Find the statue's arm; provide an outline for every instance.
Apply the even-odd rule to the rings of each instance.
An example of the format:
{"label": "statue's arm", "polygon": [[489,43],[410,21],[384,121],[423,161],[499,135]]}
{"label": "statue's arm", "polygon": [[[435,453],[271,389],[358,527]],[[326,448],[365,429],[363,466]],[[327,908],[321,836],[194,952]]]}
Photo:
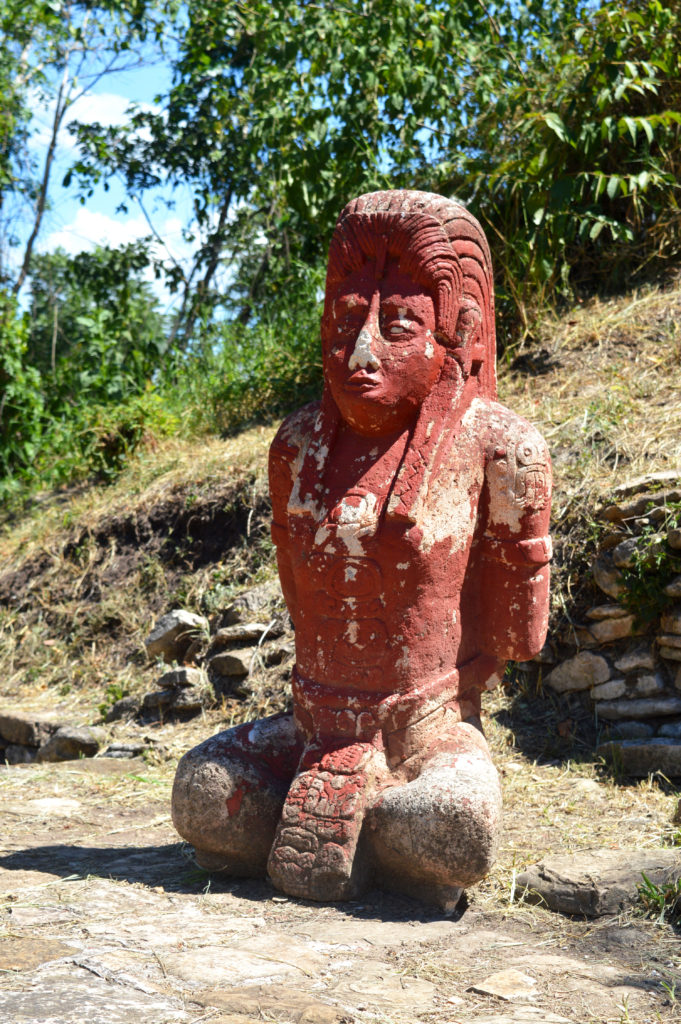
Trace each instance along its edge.
{"label": "statue's arm", "polygon": [[296,622],[297,601],[288,527],[288,504],[295,477],[299,467],[301,453],[308,438],[318,405],[314,403],[288,416],[281,425],[271,445],[269,455],[269,486],[272,509],[272,538],[276,548],[278,568],[282,590],[291,618]]}
{"label": "statue's arm", "polygon": [[551,465],[547,445],[536,429],[519,417],[507,414],[506,429],[500,441],[496,439],[490,451],[486,469],[486,520],[480,555],[482,609],[481,622],[483,651],[502,660],[527,660],[540,651],[546,638],[549,610],[549,563],[552,551],[549,533],[551,482]]}

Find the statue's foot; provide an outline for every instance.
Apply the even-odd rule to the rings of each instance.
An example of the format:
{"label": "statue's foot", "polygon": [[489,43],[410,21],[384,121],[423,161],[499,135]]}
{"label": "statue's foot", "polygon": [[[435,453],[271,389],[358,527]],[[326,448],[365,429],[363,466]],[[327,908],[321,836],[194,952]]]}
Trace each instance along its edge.
{"label": "statue's foot", "polygon": [[379,886],[407,893],[451,912],[464,888],[486,875],[493,863],[501,811],[501,793],[498,777],[481,734],[470,725],[460,722],[447,740],[426,762],[417,778],[409,782],[384,789],[368,812],[365,827],[366,840],[374,861],[376,882]]}
{"label": "statue's foot", "polygon": [[186,754],[178,765],[172,796],[172,816],[177,831],[195,847],[198,864],[208,870],[251,877],[265,874],[268,857],[288,788],[295,774],[301,750],[291,715],[278,715],[233,728],[210,738]]}

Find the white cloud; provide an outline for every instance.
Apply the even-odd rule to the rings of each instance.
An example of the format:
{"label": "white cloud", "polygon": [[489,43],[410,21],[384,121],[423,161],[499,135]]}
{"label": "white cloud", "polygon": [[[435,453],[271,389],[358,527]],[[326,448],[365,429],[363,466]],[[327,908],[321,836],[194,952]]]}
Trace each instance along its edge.
{"label": "white cloud", "polygon": [[[68,130],[68,125],[75,121],[86,123],[98,122],[105,126],[125,124],[129,120],[128,109],[131,105],[131,99],[125,95],[110,92],[96,93],[86,92],[69,107],[58,137],[58,144],[61,150],[75,151],[75,140]],[[42,149],[49,144],[52,129],[53,107],[45,103],[39,93],[35,92],[33,97],[34,123],[36,129],[31,139],[31,145],[36,149]],[[148,103],[137,103],[137,107],[144,112],[159,112],[160,108]]]}
{"label": "white cloud", "polygon": [[84,208],[77,210],[74,220],[48,235],[39,247],[46,252],[60,247],[72,255],[85,250],[92,250],[98,245],[106,245],[116,247],[143,237],[150,234],[148,225],[142,214],[135,217],[122,217],[112,218],[102,213]]}

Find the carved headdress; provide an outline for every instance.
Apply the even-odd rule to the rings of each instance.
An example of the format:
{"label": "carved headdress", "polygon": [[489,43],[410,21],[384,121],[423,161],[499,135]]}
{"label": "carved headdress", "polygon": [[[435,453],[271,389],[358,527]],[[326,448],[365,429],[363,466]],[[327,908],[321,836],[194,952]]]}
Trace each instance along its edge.
{"label": "carved headdress", "polygon": [[438,339],[459,362],[466,377],[471,373],[479,378],[478,394],[490,400],[496,399],[494,302],[491,260],[487,241],[477,220],[457,201],[421,191],[396,190],[365,194],[349,202],[339,216],[330,245],[326,286],[326,303],[330,302],[338,285],[353,272],[369,261],[383,264],[387,255],[398,260],[399,269],[423,285],[434,298]]}
{"label": "carved headdress", "polygon": [[[466,408],[475,397],[492,402],[496,399],[496,355],[492,267],[488,244],[479,223],[458,201],[419,191],[396,190],[368,193],[349,202],[339,216],[330,245],[322,333],[323,340],[331,325],[330,304],[339,284],[369,261],[376,264],[379,277],[387,258],[397,259],[399,269],[424,286],[434,300],[437,339],[447,353],[440,378],[423,404],[401,466],[393,484],[386,514],[414,521],[431,478],[436,474]],[[332,447],[340,416],[329,389],[325,384],[320,413],[300,471],[292,515],[304,508],[311,511],[316,502],[314,484]]]}

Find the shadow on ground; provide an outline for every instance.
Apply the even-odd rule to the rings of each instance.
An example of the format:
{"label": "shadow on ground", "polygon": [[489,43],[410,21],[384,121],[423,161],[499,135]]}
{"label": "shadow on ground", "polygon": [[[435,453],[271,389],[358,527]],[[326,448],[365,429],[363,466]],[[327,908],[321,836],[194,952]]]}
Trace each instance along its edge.
{"label": "shadow on ground", "polygon": [[[0,857],[0,870],[15,871],[35,871],[60,876],[64,881],[81,880],[92,876],[156,888],[161,887],[165,892],[190,894],[213,893],[229,893],[254,902],[266,902],[274,897],[294,904],[320,907],[317,903],[281,896],[267,879],[232,878],[209,873],[194,864],[190,847],[183,843],[172,843],[158,846],[116,847],[90,847],[62,844],[46,845],[16,852]],[[426,922],[447,917],[455,921],[460,919],[469,907],[464,893],[454,914],[446,914],[433,907],[428,907],[408,897],[372,889],[363,898],[338,904],[346,914],[365,919],[377,918],[384,921],[403,921]]]}

